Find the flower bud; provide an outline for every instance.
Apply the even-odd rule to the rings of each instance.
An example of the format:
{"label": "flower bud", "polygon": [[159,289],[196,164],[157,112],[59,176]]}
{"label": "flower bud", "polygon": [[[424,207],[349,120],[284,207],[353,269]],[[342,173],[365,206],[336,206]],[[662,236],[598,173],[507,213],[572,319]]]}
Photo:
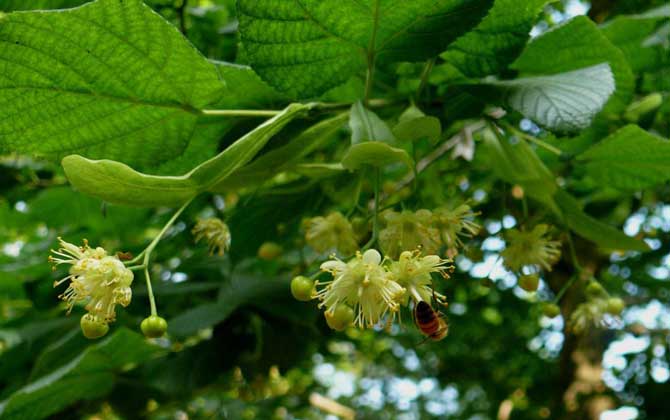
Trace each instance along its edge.
{"label": "flower bud", "polygon": [[599,282],[593,280],[588,283],[588,284],[586,288],[586,293],[588,297],[594,298],[599,297],[606,294],[605,290]]}
{"label": "flower bud", "polygon": [[312,294],[315,289],[313,280],[307,277],[303,276],[297,276],[292,279],[290,286],[291,292],[293,296],[296,300],[303,301],[308,301],[312,299]]}
{"label": "flower bud", "polygon": [[354,319],[354,312],[352,308],[345,304],[339,303],[332,311],[330,310],[324,312],[325,317],[327,323],[330,328],[337,331],[341,331],[351,325]]}
{"label": "flower bud", "polygon": [[560,308],[559,306],[553,303],[545,303],[542,307],[542,311],[544,316],[546,316],[550,318],[553,318],[561,314]]}
{"label": "flower bud", "polygon": [[538,289],[539,283],[539,276],[536,274],[526,274],[528,275],[523,275],[519,277],[518,282],[519,287],[528,292],[534,292]]}
{"label": "flower bud", "polygon": [[109,327],[107,323],[99,317],[92,314],[88,313],[83,315],[80,321],[80,325],[84,336],[89,339],[95,339],[105,336],[109,330]]}
{"label": "flower bud", "polygon": [[625,308],[625,304],[623,300],[620,298],[609,298],[607,301],[607,305],[606,312],[612,315],[618,316],[622,313],[624,308]]}
{"label": "flower bud", "polygon": [[167,323],[165,319],[156,315],[152,315],[144,319],[141,323],[141,329],[146,338],[157,338],[163,336],[167,330]]}
{"label": "flower bud", "polygon": [[258,257],[264,260],[272,260],[278,257],[282,254],[283,250],[281,246],[274,242],[264,242],[259,248],[258,253]]}

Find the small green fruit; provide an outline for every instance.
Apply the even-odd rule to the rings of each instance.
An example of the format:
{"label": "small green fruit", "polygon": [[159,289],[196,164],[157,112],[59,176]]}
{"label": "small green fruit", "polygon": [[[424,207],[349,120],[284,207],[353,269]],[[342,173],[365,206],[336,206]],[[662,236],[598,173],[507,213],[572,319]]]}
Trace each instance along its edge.
{"label": "small green fruit", "polygon": [[264,260],[272,260],[278,257],[282,254],[283,250],[281,246],[274,242],[264,242],[259,248],[258,253],[258,257]]}
{"label": "small green fruit", "polygon": [[586,288],[586,293],[588,296],[593,298],[601,296],[606,294],[605,290],[599,282],[591,280],[588,284]]}
{"label": "small green fruit", "polygon": [[167,330],[167,323],[165,319],[158,316],[153,315],[144,319],[141,323],[141,329],[146,338],[157,338],[163,336]]}
{"label": "small green fruit", "polygon": [[330,328],[337,331],[341,331],[351,325],[354,319],[354,314],[353,309],[345,304],[341,303],[337,305],[332,313],[329,311],[324,312],[325,317],[327,323]]}
{"label": "small green fruit", "polygon": [[539,283],[539,276],[536,274],[529,274],[527,275],[523,275],[519,277],[518,282],[519,287],[528,292],[534,292],[538,289]]}
{"label": "small green fruit", "polygon": [[294,298],[300,301],[306,302],[312,299],[312,293],[314,289],[314,281],[308,277],[302,276],[297,276],[292,279],[290,286],[291,292]]}
{"label": "small green fruit", "polygon": [[606,312],[612,315],[618,316],[622,313],[625,307],[625,305],[624,301],[620,298],[611,298],[607,300],[607,305]]}
{"label": "small green fruit", "polygon": [[560,308],[559,306],[553,303],[547,303],[543,305],[542,309],[543,315],[544,315],[550,318],[553,318],[561,314]]}
{"label": "small green fruit", "polygon": [[89,339],[96,339],[106,335],[109,330],[108,324],[97,316],[89,313],[83,315],[80,321],[80,325],[84,336]]}

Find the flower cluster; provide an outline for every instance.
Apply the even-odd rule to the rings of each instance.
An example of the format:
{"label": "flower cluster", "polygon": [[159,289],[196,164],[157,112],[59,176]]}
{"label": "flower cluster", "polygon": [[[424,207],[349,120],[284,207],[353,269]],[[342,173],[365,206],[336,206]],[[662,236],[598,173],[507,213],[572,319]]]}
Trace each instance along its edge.
{"label": "flower cluster", "polygon": [[305,239],[308,245],[319,253],[332,252],[338,252],[342,255],[352,255],[358,248],[358,244],[354,230],[351,223],[340,212],[333,212],[325,217],[319,216],[304,221],[305,231]]}
{"label": "flower cluster", "polygon": [[[331,327],[338,330],[344,328],[352,323],[360,328],[370,328],[381,323],[385,319],[388,326],[392,324],[401,307],[409,305],[410,298],[415,302],[422,301],[431,302],[434,296],[441,303],[447,298],[433,291],[431,273],[438,273],[448,279],[447,271],[451,270],[450,262],[435,255],[421,256],[419,252],[403,252],[397,262],[383,257],[377,250],[371,249],[362,253],[358,252],[348,263],[335,258],[321,264],[321,270],[332,274],[332,279],[324,282],[316,281],[316,292],[303,294],[320,300],[319,307],[325,307],[325,317]],[[300,283],[304,282],[305,277],[298,277]]]}
{"label": "flower cluster", "polygon": [[552,267],[559,259],[561,254],[559,241],[555,241],[548,238],[549,225],[544,224],[539,224],[529,231],[525,231],[514,229],[507,231],[506,237],[508,244],[501,254],[505,266],[509,269],[516,272],[520,272],[523,267],[528,267],[536,271],[541,268],[550,271]]}
{"label": "flower cluster", "polygon": [[625,304],[621,298],[611,297],[605,289],[596,281],[592,279],[587,286],[585,292],[587,300],[579,305],[570,316],[570,327],[575,334],[580,334],[586,331],[590,326],[599,327],[607,326],[607,319],[604,315],[619,316],[623,311]]}
{"label": "flower cluster", "polygon": [[427,254],[439,254],[442,247],[446,247],[446,254],[452,257],[458,254],[458,249],[464,246],[462,238],[477,235],[481,227],[473,220],[477,213],[473,212],[468,204],[462,204],[454,208],[440,207],[432,211],[425,209],[420,209],[415,212],[405,211],[399,213],[391,210],[384,211],[380,217],[384,227],[380,232],[379,239],[380,245],[385,254],[397,258],[403,250],[420,248]]}
{"label": "flower cluster", "polygon": [[196,243],[203,239],[207,242],[211,256],[215,253],[222,257],[229,248],[231,243],[231,236],[229,228],[223,221],[218,218],[208,218],[204,219],[199,219],[192,231],[192,233],[195,237]]}
{"label": "flower cluster", "polygon": [[53,264],[54,268],[61,264],[70,264],[69,275],[62,279],[54,282],[54,288],[65,282],[70,281],[67,289],[59,297],[67,303],[69,314],[76,302],[86,302],[85,309],[89,312],[82,317],[81,324],[84,333],[87,337],[94,338],[105,334],[108,328],[107,324],[114,321],[116,316],[115,307],[119,304],[125,307],[130,303],[132,295],[130,286],[133,280],[133,272],[127,268],[116,256],[110,256],[102,247],[92,248],[84,239],[84,245],[80,247],[65,241],[59,238],[60,249],[52,251],[53,255],[49,257],[49,261]]}

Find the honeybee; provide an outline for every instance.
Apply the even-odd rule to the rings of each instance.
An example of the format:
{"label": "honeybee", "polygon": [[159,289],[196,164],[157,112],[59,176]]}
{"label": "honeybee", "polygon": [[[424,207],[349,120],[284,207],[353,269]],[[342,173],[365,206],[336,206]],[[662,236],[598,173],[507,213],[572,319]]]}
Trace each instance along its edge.
{"label": "honeybee", "polygon": [[420,331],[426,336],[426,340],[439,341],[443,339],[447,336],[449,327],[443,316],[432,308],[431,305],[424,301],[420,301],[415,305],[414,312],[414,316],[415,322]]}

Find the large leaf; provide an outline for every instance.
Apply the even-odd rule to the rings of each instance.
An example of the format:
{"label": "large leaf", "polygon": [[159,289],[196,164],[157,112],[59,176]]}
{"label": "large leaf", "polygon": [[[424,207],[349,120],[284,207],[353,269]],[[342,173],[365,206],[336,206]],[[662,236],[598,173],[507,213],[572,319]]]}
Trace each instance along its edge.
{"label": "large leaf", "polygon": [[414,61],[423,60],[439,53],[452,41],[475,25],[489,8],[491,1],[486,0],[239,0],[238,5],[240,28],[245,55],[255,70],[274,87],[296,97],[308,97],[315,96],[348,80],[351,76],[364,70],[370,60],[387,61],[391,60]]}
{"label": "large leaf", "polygon": [[482,77],[487,75],[496,74],[502,70],[516,58],[526,43],[531,29],[543,7],[549,0],[532,0],[520,2],[516,0],[496,0],[486,17],[471,31],[455,41],[441,56],[447,62],[441,67],[451,67],[462,77]]}
{"label": "large leaf", "polygon": [[40,12],[18,12],[3,16],[0,25],[0,149],[56,157],[77,153],[93,158],[103,157],[121,160],[139,167],[148,167],[179,156],[194,135],[199,117],[199,109],[217,100],[224,94],[225,86],[214,64],[209,62],[173,27],[139,0],[99,0],[75,9]]}
{"label": "large leaf", "polygon": [[670,179],[670,141],[658,137],[634,125],[628,125],[609,136],[589,149],[578,157],[579,161],[585,164],[587,173],[603,186],[627,190],[634,190],[646,188],[662,183]]}
{"label": "large leaf", "polygon": [[552,75],[586,68],[605,63],[609,65],[614,78],[616,90],[607,103],[604,110],[604,114],[615,113],[622,111],[631,99],[634,81],[630,68],[622,52],[608,41],[606,37],[600,32],[594,23],[584,16],[579,16],[558,27],[547,32],[531,41],[521,55],[510,67],[520,71],[522,77]]}
{"label": "large leaf", "polygon": [[238,140],[218,155],[202,163],[185,175],[179,176],[159,176],[143,174],[120,162],[109,160],[90,160],[78,155],[68,156],[61,162],[70,183],[81,192],[101,199],[110,203],[127,205],[152,207],[164,205],[176,205],[184,202],[201,192],[209,190],[252,159],[261,148],[282,128],[296,117],[305,113],[312,105],[292,104],[279,114],[261,125]]}
{"label": "large leaf", "polygon": [[126,329],[120,329],[110,337],[99,343],[92,345],[77,357],[56,370],[32,382],[14,393],[0,405],[0,417],[9,420],[18,419],[23,420],[42,419],[60,411],[74,402],[103,396],[114,387],[116,372],[129,365],[145,361],[160,353],[161,349],[148,343],[142,336]]}
{"label": "large leaf", "polygon": [[37,10],[60,9],[68,8],[82,5],[90,0],[32,0],[28,1],[24,0],[0,0],[0,11],[11,12],[11,11],[28,10]]}
{"label": "large leaf", "polygon": [[495,86],[502,87],[505,91],[505,101],[513,108],[544,127],[554,130],[563,131],[574,131],[588,127],[594,117],[603,107],[615,89],[614,78],[608,64],[600,64],[595,66],[568,72],[546,76],[528,77],[509,81],[491,82]]}
{"label": "large leaf", "polygon": [[621,231],[590,216],[584,212],[578,200],[573,197],[565,191],[559,189],[555,195],[555,199],[560,208],[563,213],[563,219],[569,228],[581,236],[594,242],[604,248],[619,250],[625,250],[646,251],[650,249],[645,242],[626,235]]}

